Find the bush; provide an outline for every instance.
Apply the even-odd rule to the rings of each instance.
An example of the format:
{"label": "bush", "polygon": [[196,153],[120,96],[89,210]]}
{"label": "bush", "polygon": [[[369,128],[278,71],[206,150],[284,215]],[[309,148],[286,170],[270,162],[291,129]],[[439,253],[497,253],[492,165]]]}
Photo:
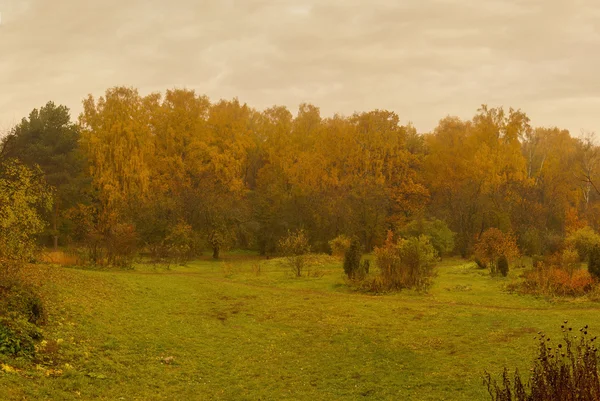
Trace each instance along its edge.
{"label": "bush", "polygon": [[429,241],[436,251],[437,256],[441,257],[450,253],[455,249],[455,239],[456,233],[450,230],[445,222],[437,219],[429,220],[418,219],[411,222],[404,226],[399,232],[400,236],[407,238],[425,236],[429,237]]}
{"label": "bush", "polygon": [[359,270],[359,276],[361,276],[363,277],[369,274],[370,268],[370,260],[366,259],[362,261]]}
{"label": "bush", "polygon": [[38,326],[46,322],[46,313],[43,302],[32,286],[25,283],[20,277],[0,277],[0,354],[6,354],[14,356],[34,356],[34,343],[41,338],[41,332]]}
{"label": "bush", "polygon": [[529,228],[519,236],[519,244],[524,254],[531,256],[539,254],[542,252],[542,237],[539,231],[535,228]]}
{"label": "bush", "polygon": [[109,265],[120,267],[131,267],[137,252],[138,237],[134,226],[130,224],[126,224],[118,223],[110,229],[106,237],[106,246],[108,262]]}
{"label": "bush", "polygon": [[17,161],[8,161],[0,164],[0,276],[15,275],[22,266],[34,258],[36,236],[44,231],[46,224],[42,217],[42,212],[50,210],[52,203],[52,198],[50,189],[43,181],[39,170],[32,171]]}
{"label": "bush", "polygon": [[183,221],[180,222],[169,228],[168,234],[164,241],[167,253],[168,260],[180,264],[184,264],[196,256],[198,247],[198,240],[190,225]]}
{"label": "bush", "polygon": [[497,383],[487,371],[484,376],[484,382],[493,401],[551,401],[600,400],[600,382],[597,365],[598,361],[597,349],[595,345],[596,337],[588,334],[588,325],[581,328],[579,338],[572,336],[572,327],[567,327],[567,320],[561,327],[563,334],[563,340],[554,345],[549,337],[539,331],[538,346],[538,356],[534,360],[531,377],[527,385],[524,385],[519,372],[515,370],[513,382],[509,379],[508,369],[504,369],[501,384]]}
{"label": "bush", "polygon": [[35,325],[22,318],[15,314],[4,317],[0,317],[0,354],[10,355],[15,357],[20,356],[33,357],[35,354],[35,343],[42,338],[40,329]]}
{"label": "bush", "polygon": [[509,263],[506,257],[507,256],[502,255],[498,258],[497,263],[497,267],[500,274],[504,277],[508,276],[509,268]]}
{"label": "bush", "polygon": [[343,267],[344,271],[348,278],[352,279],[357,278],[356,276],[360,269],[360,264],[362,255],[360,241],[356,238],[352,238],[351,242],[349,247],[345,253]]}
{"label": "bush", "polygon": [[540,264],[544,264],[546,261],[545,257],[540,255],[536,255],[532,256],[532,266],[535,268],[539,266]]}
{"label": "bush", "polygon": [[377,291],[386,290],[398,290],[404,288],[413,288],[424,292],[430,286],[433,275],[433,268],[437,260],[436,251],[429,241],[428,237],[422,236],[417,238],[401,239],[397,242],[394,241],[392,232],[388,230],[388,235],[385,243],[383,247],[375,249],[377,263],[380,270],[379,276],[371,281],[372,289]]}
{"label": "bush", "polygon": [[600,245],[596,245],[589,251],[588,269],[589,273],[598,280],[600,277]]}
{"label": "bush", "polygon": [[475,246],[475,258],[480,260],[484,264],[490,267],[491,274],[494,275],[498,273],[498,267],[497,263],[500,257],[504,257],[509,261],[519,256],[519,250],[513,235],[504,233],[496,228],[490,228],[483,233],[478,240]]}
{"label": "bush", "polygon": [[306,266],[306,256],[310,251],[310,246],[308,238],[304,230],[298,230],[294,232],[288,231],[288,234],[279,240],[278,247],[280,252],[286,259],[288,265],[296,277],[301,277],[305,266]]}
{"label": "bush", "polygon": [[542,253],[547,254],[551,254],[559,252],[565,247],[565,238],[561,233],[549,231],[544,233],[543,240],[543,246]]}
{"label": "bush", "polygon": [[589,254],[593,247],[600,245],[600,236],[593,229],[587,226],[570,234],[566,239],[566,245],[576,249],[582,261],[588,259]]}
{"label": "bush", "polygon": [[575,249],[571,248],[567,248],[561,253],[560,262],[560,267],[566,270],[571,276],[580,265],[580,257],[578,253]]}
{"label": "bush", "polygon": [[347,236],[342,234],[337,236],[337,237],[328,242],[330,249],[331,247],[332,255],[341,258],[345,257],[345,255],[351,244],[351,239]]}
{"label": "bush", "polygon": [[[124,268],[131,268],[137,254],[139,238],[134,225],[125,223],[119,223],[113,213],[106,213],[106,215],[97,215],[96,208],[79,205],[80,207],[71,209],[69,213],[72,219],[79,215],[83,224],[78,230],[78,237],[80,236],[83,247],[77,256],[79,261],[84,264],[101,265],[106,265]],[[92,213],[92,216],[84,217],[85,213]]]}
{"label": "bush", "polygon": [[26,284],[23,280],[18,277],[14,278],[5,278],[0,279],[0,316],[4,316],[10,313],[16,314],[27,321],[34,324],[40,325],[46,323],[47,314],[42,300],[35,290],[31,285]]}
{"label": "bush", "polygon": [[587,270],[583,269],[577,269],[571,274],[565,270],[555,266],[550,266],[540,263],[534,268],[528,271],[523,274],[523,281],[517,285],[518,291],[524,293],[557,296],[581,296],[593,290],[594,286],[594,280]]}
{"label": "bush", "polygon": [[475,257],[473,260],[479,269],[486,269],[488,268],[487,264],[480,260],[479,258]]}
{"label": "bush", "polygon": [[428,237],[422,236],[418,238],[412,238],[400,242],[399,247],[401,262],[406,268],[406,282],[409,288],[415,288],[422,291],[427,290],[431,284],[431,279],[433,276],[433,268],[438,259],[436,253],[435,249],[430,242]]}
{"label": "bush", "polygon": [[42,233],[46,225],[42,218],[41,212],[50,210],[52,197],[50,190],[41,178],[40,170],[32,171],[16,161],[0,163],[0,353],[16,356],[34,355],[34,341],[42,336],[36,325],[45,322],[46,314],[41,300],[32,287],[25,284],[23,280],[23,269],[34,257],[36,235]]}
{"label": "bush", "polygon": [[71,233],[71,238],[75,244],[82,246],[76,249],[78,260],[84,265],[98,265],[106,263],[105,240],[104,235],[99,226],[98,222],[100,215],[97,208],[91,205],[86,205],[80,203],[72,207],[65,212],[67,219],[77,222]]}

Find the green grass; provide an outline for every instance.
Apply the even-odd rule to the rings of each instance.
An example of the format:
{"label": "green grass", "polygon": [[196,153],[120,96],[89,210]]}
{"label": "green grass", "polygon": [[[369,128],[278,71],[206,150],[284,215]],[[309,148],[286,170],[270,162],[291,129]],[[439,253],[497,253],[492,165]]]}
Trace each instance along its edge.
{"label": "green grass", "polygon": [[[293,278],[277,260],[264,260],[240,253],[223,262],[203,260],[169,270],[140,265],[133,271],[99,271],[38,267],[44,271],[46,284],[42,289],[50,301],[50,317],[44,333],[48,341],[61,340],[55,350],[45,352],[58,374],[48,370],[48,366],[37,369],[24,361],[0,360],[21,371],[14,373],[0,373],[0,399],[5,400],[220,400],[331,400],[335,399],[412,400],[466,400],[489,399],[481,380],[484,369],[499,374],[504,366],[527,371],[536,348],[533,338],[539,329],[558,336],[560,323],[567,318],[574,325],[591,324],[593,333],[599,306],[585,300],[559,301],[504,293],[501,288],[509,279],[491,278],[472,264],[458,259],[443,261],[430,293],[422,295],[409,291],[391,295],[376,296],[350,291],[343,281],[341,262],[328,261],[319,267],[323,277]],[[163,359],[172,356],[172,363],[163,363]]]}

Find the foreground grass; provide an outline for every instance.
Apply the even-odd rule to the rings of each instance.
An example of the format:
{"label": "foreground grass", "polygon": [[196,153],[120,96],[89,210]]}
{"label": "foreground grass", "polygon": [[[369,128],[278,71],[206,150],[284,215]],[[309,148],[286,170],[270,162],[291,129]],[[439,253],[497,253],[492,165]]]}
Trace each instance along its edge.
{"label": "foreground grass", "polygon": [[599,305],[585,301],[559,302],[501,292],[506,279],[493,279],[462,260],[449,260],[440,265],[434,287],[426,296],[408,291],[392,295],[376,296],[352,292],[344,285],[341,264],[330,263],[320,267],[322,277],[292,278],[277,261],[264,261],[241,254],[224,262],[200,261],[169,270],[140,266],[135,271],[119,272],[40,267],[45,275],[44,293],[52,301],[46,337],[55,348],[46,351],[49,364],[36,370],[24,361],[7,361],[17,372],[0,373],[0,400],[78,400],[82,399],[133,400],[258,400],[303,399],[320,400],[343,399],[472,400],[489,398],[481,380],[484,369],[499,373],[504,365],[526,372],[535,351],[534,333],[541,330],[557,334],[561,320],[568,319],[574,324],[595,324]]}

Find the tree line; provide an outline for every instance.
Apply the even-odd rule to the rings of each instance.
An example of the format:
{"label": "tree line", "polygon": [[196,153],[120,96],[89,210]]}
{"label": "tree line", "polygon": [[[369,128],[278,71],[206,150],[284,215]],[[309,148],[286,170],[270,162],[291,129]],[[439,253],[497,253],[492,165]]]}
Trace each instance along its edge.
{"label": "tree line", "polygon": [[438,252],[470,256],[478,239],[490,227],[512,235],[523,252],[532,255],[551,253],[570,232],[588,226],[596,231],[600,225],[599,154],[592,135],[572,136],[566,129],[534,127],[522,110],[481,107],[470,121],[451,116],[441,119],[433,132],[421,134],[410,124],[402,125],[396,112],[376,110],[345,116],[322,117],[318,107],[303,103],[295,116],[285,107],[276,106],[260,111],[234,99],[214,102],[190,90],[179,89],[142,96],[134,88],[114,87],[98,98],[87,97],[77,122],[72,119],[69,109],[51,102],[31,112],[3,138],[0,159],[2,165],[26,167],[51,188],[52,207],[38,209],[48,226],[39,239],[45,246],[70,246],[85,250],[89,262],[127,265],[136,253],[145,252],[155,259],[192,257],[208,248],[217,259],[222,249],[235,247],[258,250],[262,254],[276,253],[279,241],[289,232],[304,230],[314,251],[331,252],[330,241],[341,235],[358,238],[363,249],[369,251],[385,243],[388,230],[405,237],[429,235]]}

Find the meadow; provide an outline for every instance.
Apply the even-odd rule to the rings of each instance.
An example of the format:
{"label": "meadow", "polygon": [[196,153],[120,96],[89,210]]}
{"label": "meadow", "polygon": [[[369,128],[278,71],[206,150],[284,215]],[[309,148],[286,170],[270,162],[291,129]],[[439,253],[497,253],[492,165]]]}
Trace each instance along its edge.
{"label": "meadow", "polygon": [[534,337],[540,330],[558,338],[562,322],[567,319],[575,328],[588,323],[597,335],[596,323],[600,305],[584,298],[563,300],[511,294],[504,287],[519,275],[520,269],[512,269],[508,278],[490,277],[489,273],[462,259],[448,259],[439,264],[433,286],[425,295],[410,290],[381,296],[353,291],[346,283],[340,261],[327,257],[320,258],[308,277],[294,278],[278,259],[267,260],[251,254],[230,253],[220,261],[202,259],[183,266],[166,267],[139,264],[132,270],[85,270],[46,264],[27,267],[40,277],[49,315],[44,331],[45,341],[41,344],[39,365],[0,356],[0,400],[356,400],[489,400],[482,378],[485,369],[498,377],[504,366],[527,373],[536,349]]}

